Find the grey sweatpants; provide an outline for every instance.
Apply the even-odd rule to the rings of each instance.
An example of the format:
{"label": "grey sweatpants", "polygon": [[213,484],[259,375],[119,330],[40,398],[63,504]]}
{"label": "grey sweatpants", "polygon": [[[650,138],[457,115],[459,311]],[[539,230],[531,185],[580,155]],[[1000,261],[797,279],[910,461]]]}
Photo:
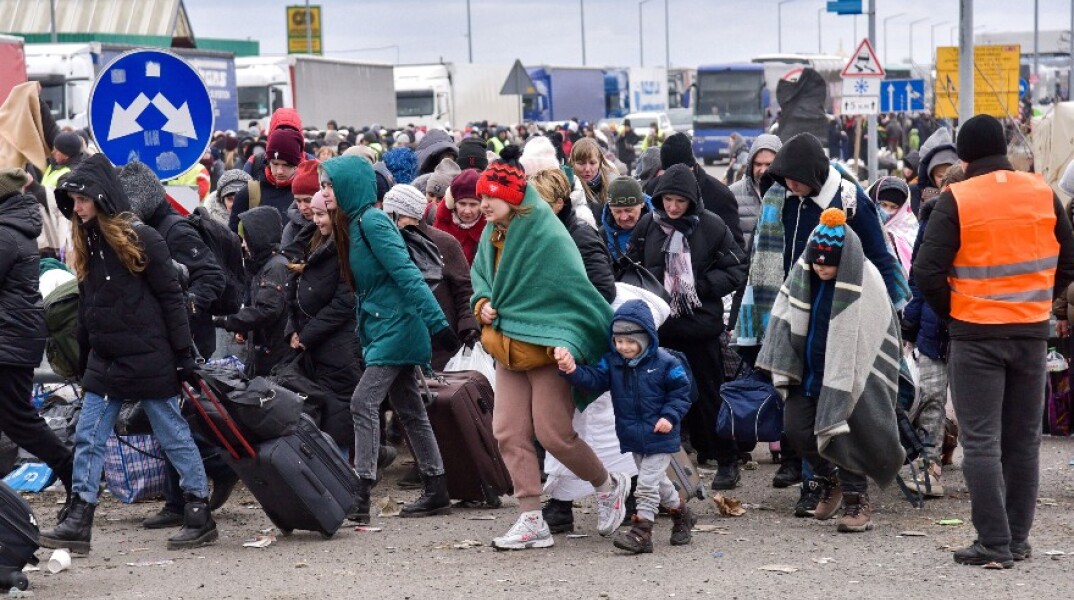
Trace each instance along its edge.
{"label": "grey sweatpants", "polygon": [[983,546],[1006,553],[1011,542],[1023,542],[1027,540],[1034,518],[1039,481],[1039,458],[1046,375],[1046,341],[1026,339],[992,339],[988,340],[951,340],[949,369],[952,397],[960,428],[960,442],[963,447],[963,473],[970,493],[972,520]]}
{"label": "grey sweatpants", "polygon": [[672,454],[657,454],[645,455],[634,453],[634,459],[638,469],[638,476],[635,494],[637,505],[637,513],[639,517],[654,522],[658,510],[661,505],[670,509],[678,508],[680,501],[680,497],[673,484],[666,474],[672,458]]}

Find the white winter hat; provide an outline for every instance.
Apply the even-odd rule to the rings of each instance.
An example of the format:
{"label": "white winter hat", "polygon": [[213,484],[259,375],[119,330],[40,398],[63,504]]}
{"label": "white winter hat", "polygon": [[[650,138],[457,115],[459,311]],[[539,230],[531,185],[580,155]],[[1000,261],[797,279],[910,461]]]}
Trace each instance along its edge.
{"label": "white winter hat", "polygon": [[386,193],[383,200],[383,211],[386,213],[421,219],[428,204],[426,196],[415,187],[408,184],[397,184]]}
{"label": "white winter hat", "polygon": [[556,152],[549,138],[542,136],[534,136],[526,143],[519,161],[528,176],[532,176],[541,171],[549,169],[556,169],[560,167]]}

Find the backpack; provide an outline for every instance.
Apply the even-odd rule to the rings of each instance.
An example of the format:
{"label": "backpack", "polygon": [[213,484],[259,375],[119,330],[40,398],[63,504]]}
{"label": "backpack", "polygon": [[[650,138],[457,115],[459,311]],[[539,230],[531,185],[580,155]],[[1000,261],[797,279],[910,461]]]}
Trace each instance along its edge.
{"label": "backpack", "polygon": [[44,298],[45,321],[48,333],[46,344],[46,357],[53,371],[66,379],[77,379],[80,356],[80,351],[77,335],[79,292],[77,279],[71,279],[57,287]]}
{"label": "backpack", "polygon": [[[435,244],[427,235],[416,228],[407,228],[400,231],[412,262],[417,266],[425,282],[431,289],[435,289],[443,278],[443,271],[444,263],[443,258]],[[365,212],[369,209],[371,205],[360,211],[358,215],[358,228],[361,239],[372,254],[373,251],[365,234],[362,221]]]}
{"label": "backpack", "polygon": [[243,266],[241,245],[238,236],[225,226],[214,220],[205,208],[199,206],[187,219],[212,253],[217,263],[224,271],[226,282],[225,287],[220,295],[210,306],[210,312],[214,315],[230,315],[239,311],[242,304],[243,291],[245,286],[245,271]]}

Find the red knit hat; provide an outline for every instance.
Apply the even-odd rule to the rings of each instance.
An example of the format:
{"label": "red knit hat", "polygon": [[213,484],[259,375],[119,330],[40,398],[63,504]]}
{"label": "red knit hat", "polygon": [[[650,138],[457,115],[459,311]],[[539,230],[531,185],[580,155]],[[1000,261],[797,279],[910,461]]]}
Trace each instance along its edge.
{"label": "red knit hat", "polygon": [[508,146],[501,155],[502,159],[491,163],[478,179],[475,192],[479,196],[489,196],[500,199],[517,206],[522,203],[527,189],[526,174],[517,161],[520,151],[516,146]]}
{"label": "red knit hat", "polygon": [[296,131],[287,129],[278,129],[269,136],[266,152],[266,160],[281,160],[292,166],[298,166],[302,161],[304,154],[304,146],[302,134]]}
{"label": "red knit hat", "polygon": [[318,167],[321,163],[317,160],[313,159],[304,161],[298,166],[291,184],[292,194],[298,196],[311,196],[320,190]]}

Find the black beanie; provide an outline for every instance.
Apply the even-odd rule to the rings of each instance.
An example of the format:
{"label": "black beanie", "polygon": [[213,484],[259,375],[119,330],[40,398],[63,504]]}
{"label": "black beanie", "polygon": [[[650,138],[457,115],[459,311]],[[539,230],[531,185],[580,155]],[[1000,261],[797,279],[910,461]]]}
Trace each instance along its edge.
{"label": "black beanie", "polygon": [[56,136],[53,143],[53,147],[68,157],[77,157],[83,152],[83,143],[82,138],[75,133],[71,132],[64,132]]}
{"label": "black beanie", "polygon": [[959,128],[956,143],[957,154],[959,159],[968,163],[982,158],[999,155],[1006,156],[1007,152],[1007,146],[1003,127],[999,120],[990,115],[982,114],[973,117],[968,120]]}
{"label": "black beanie", "polygon": [[685,133],[675,133],[667,138],[661,146],[660,153],[662,169],[665,170],[676,164],[684,164],[691,167],[697,164],[693,153],[691,140]]}
{"label": "black beanie", "polygon": [[487,147],[485,142],[479,138],[471,137],[463,140],[458,147],[458,157],[457,162],[460,168],[464,170],[473,168],[483,172],[488,166]]}

